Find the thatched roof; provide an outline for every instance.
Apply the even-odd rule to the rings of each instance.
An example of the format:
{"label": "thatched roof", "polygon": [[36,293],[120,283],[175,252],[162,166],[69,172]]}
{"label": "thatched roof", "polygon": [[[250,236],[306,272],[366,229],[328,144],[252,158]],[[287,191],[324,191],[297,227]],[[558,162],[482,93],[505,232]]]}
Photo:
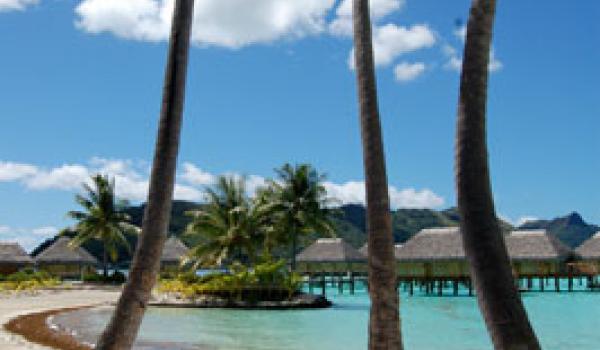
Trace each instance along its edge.
{"label": "thatched roof", "polygon": [[400,261],[422,261],[441,260],[445,261],[452,260],[461,260],[466,258],[462,244],[462,238],[458,227],[449,227],[447,228],[435,228],[423,229],[410,239],[403,245],[396,250],[396,258]]}
{"label": "thatched roof", "polygon": [[296,260],[299,262],[366,262],[366,257],[342,239],[340,238],[321,238],[319,239],[296,256]]}
{"label": "thatched roof", "polygon": [[166,263],[179,263],[184,255],[188,253],[189,249],[184,243],[175,236],[171,236],[165,243],[161,257],[161,262]]}
{"label": "thatched roof", "polygon": [[33,263],[33,260],[26,252],[18,243],[0,243],[0,264],[28,264]]}
{"label": "thatched roof", "polygon": [[97,259],[91,255],[88,251],[81,247],[70,247],[69,245],[70,239],[66,237],[59,237],[54,243],[38,254],[35,260],[37,263],[48,264],[85,264],[94,265],[98,263]]}
{"label": "thatched roof", "polygon": [[600,259],[600,230],[587,240],[580,245],[580,246],[576,248],[576,253],[580,255],[584,259]]}
{"label": "thatched roof", "polygon": [[545,230],[523,230],[519,231],[514,231],[505,237],[506,246],[511,260],[566,260],[576,256],[573,251],[556,237]]}
{"label": "thatched roof", "polygon": [[[359,252],[363,254],[366,258],[368,255],[368,243],[365,243],[359,250]],[[403,246],[403,244],[395,244],[394,249],[394,254],[397,260],[400,250]]]}

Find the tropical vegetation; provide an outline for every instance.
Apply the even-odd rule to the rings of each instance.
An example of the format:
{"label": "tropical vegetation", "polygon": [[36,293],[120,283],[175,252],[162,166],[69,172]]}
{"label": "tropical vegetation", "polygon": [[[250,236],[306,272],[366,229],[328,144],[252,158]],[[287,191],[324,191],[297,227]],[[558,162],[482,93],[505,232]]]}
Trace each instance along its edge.
{"label": "tropical vegetation", "polygon": [[84,211],[69,211],[68,216],[78,221],[75,228],[76,234],[68,243],[73,246],[79,246],[88,241],[93,240],[101,241],[103,247],[103,272],[104,278],[108,278],[108,269],[109,257],[113,262],[117,261],[119,248],[124,247],[131,250],[125,235],[137,232],[137,227],[130,223],[130,217],[122,211],[123,203],[117,200],[115,194],[115,183],[106,176],[98,174],[92,176],[92,186],[84,182],[83,186],[87,195],[76,194],[75,200],[82,207]]}
{"label": "tropical vegetation", "polygon": [[32,269],[23,269],[23,270],[7,275],[0,275],[0,291],[34,291],[39,289],[50,288],[60,284],[60,280],[43,271],[36,271]]}
{"label": "tropical vegetation", "polygon": [[212,296],[230,300],[241,300],[250,302],[266,300],[273,301],[289,299],[297,293],[300,287],[301,277],[294,273],[289,273],[286,265],[286,261],[282,259],[277,261],[260,263],[250,268],[240,264],[232,265],[229,273],[214,273],[199,277],[194,273],[182,273],[174,279],[161,280],[157,290],[162,293],[174,293],[187,298],[192,299],[202,296]]}

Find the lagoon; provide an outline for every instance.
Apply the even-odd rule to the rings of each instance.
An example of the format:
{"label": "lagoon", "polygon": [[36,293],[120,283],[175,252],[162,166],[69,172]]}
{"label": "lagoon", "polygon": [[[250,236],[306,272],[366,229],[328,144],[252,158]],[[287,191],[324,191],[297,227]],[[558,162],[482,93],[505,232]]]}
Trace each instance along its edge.
{"label": "lagoon", "polygon": [[[152,349],[271,350],[280,349],[361,350],[367,348],[367,330],[369,303],[368,295],[364,289],[358,288],[355,295],[338,294],[336,289],[328,289],[328,296],[335,304],[333,308],[314,310],[281,310],[275,311],[255,310],[151,308],[146,315],[141,330],[137,349]],[[453,297],[426,296],[418,294],[412,297],[401,292],[401,303],[402,327],[406,349],[480,350],[492,348],[474,297],[463,296]],[[563,350],[597,350],[600,343],[600,293],[583,291],[569,292],[532,292],[522,294],[525,305],[544,349]],[[111,310],[83,310],[56,316],[53,322],[71,330],[82,340],[93,341],[109,318]]]}

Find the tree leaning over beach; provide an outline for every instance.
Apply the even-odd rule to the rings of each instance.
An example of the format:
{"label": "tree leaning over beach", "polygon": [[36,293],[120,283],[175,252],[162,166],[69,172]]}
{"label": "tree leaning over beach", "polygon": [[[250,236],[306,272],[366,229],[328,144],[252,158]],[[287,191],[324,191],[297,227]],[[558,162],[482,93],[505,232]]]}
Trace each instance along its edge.
{"label": "tree leaning over beach", "polygon": [[154,285],[159,271],[161,253],[166,239],[175,181],[176,166],[183,112],[190,37],[194,4],[194,0],[176,0],[175,3],[163,92],[162,104],[155,152],[150,179],[150,185],[147,205],[144,215],[142,230],[133,259],[128,279],[111,319],[99,340],[96,349],[101,350],[118,350],[131,349],[136,337]]}
{"label": "tree leaning over beach", "polygon": [[460,93],[457,122],[455,171],[457,192],[464,248],[471,267],[471,275],[474,281],[478,302],[495,349],[510,350],[516,349],[531,350],[540,349],[539,343],[531,326],[514,282],[509,258],[495,211],[489,173],[486,139],[486,105],[489,58],[495,9],[495,0],[473,0],[467,27],[464,55],[460,84]]}
{"label": "tree leaning over beach", "polygon": [[399,311],[399,296],[396,286],[396,264],[394,254],[394,244],[389,206],[389,197],[382,134],[379,116],[373,56],[371,29],[368,0],[353,0],[354,54],[358,87],[358,91],[366,189],[368,248],[368,279],[371,302],[369,325],[369,350],[398,350],[403,348],[401,335]]}
{"label": "tree leaning over beach", "polygon": [[115,184],[108,177],[98,174],[92,177],[93,187],[84,182],[83,186],[87,195],[77,194],[75,198],[77,203],[82,206],[83,211],[69,211],[68,216],[78,221],[75,228],[77,233],[70,241],[69,245],[74,246],[79,246],[90,240],[97,240],[101,242],[103,247],[103,274],[105,278],[108,276],[108,263],[109,257],[113,262],[117,260],[119,247],[125,247],[130,251],[130,246],[125,235],[128,233],[132,234],[137,233],[137,227],[129,223],[131,219],[128,214],[122,212],[120,203],[116,200],[115,193]]}

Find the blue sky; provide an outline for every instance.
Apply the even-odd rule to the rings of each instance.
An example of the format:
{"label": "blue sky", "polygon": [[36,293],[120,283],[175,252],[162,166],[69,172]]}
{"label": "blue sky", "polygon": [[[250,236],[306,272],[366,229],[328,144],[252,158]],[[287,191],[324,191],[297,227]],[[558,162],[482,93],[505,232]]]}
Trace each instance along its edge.
{"label": "blue sky", "polygon": [[[171,0],[0,0],[0,124],[0,240],[18,240],[29,248],[69,223],[64,212],[74,208],[73,195],[89,174],[100,171],[115,175],[119,194],[138,202],[145,197],[149,164],[152,154],[161,92]],[[252,188],[273,175],[272,169],[286,162],[309,162],[328,175],[330,193],[346,203],[363,201],[363,175],[354,76],[348,60],[352,48],[347,3],[331,0],[288,1],[284,0],[231,1],[197,0],[176,197],[198,201],[216,174],[231,173],[247,175]],[[498,2],[488,107],[491,168],[498,214],[515,222],[528,217],[549,218],[578,210],[588,221],[600,223],[598,172],[600,90],[598,86],[600,51],[596,38],[600,37],[600,3],[592,0],[576,1],[532,2]],[[403,0],[372,0],[380,105],[393,207],[443,208],[455,205],[453,178],[453,143],[458,84],[458,70],[462,48],[461,28],[467,17],[469,1]]]}

